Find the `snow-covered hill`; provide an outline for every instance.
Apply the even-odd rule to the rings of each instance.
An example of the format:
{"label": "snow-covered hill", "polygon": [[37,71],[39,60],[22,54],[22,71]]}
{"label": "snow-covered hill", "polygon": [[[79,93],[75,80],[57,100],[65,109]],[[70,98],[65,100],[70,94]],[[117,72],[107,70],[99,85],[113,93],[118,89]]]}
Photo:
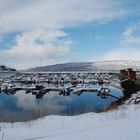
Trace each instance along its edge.
{"label": "snow-covered hill", "polygon": [[16,71],[16,69],[10,68],[3,65],[0,65],[0,72],[7,72]]}
{"label": "snow-covered hill", "polygon": [[104,113],[91,113],[75,116],[48,116],[34,121],[19,123],[0,123],[0,139],[5,140],[87,140],[85,139],[91,140],[95,139],[96,140],[139,140],[140,138],[140,105],[129,105],[127,106],[122,106],[117,110],[112,111]]}
{"label": "snow-covered hill", "polygon": [[128,68],[133,68],[137,70],[140,70],[140,61],[96,61],[94,62],[82,62],[68,63],[52,65],[40,67],[33,68],[26,70],[29,71],[58,71],[108,71],[112,70],[113,71],[117,71],[121,69]]}

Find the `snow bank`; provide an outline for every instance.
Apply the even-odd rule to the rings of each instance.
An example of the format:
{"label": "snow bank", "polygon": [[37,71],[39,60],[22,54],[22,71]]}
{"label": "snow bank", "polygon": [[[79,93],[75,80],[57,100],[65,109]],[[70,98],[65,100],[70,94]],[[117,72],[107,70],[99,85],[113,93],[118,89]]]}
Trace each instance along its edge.
{"label": "snow bank", "polygon": [[1,128],[0,135],[0,139],[7,140],[76,140],[86,140],[84,139],[93,140],[93,139],[100,140],[139,140],[140,136],[140,105],[129,105],[127,106],[122,106],[117,110],[112,111],[105,113],[89,113],[81,115],[75,116],[48,116],[37,120],[24,123],[0,123]]}
{"label": "snow bank", "polygon": [[139,91],[136,93],[132,94],[130,98],[126,101],[125,100],[125,104],[136,104],[140,103],[140,91]]}

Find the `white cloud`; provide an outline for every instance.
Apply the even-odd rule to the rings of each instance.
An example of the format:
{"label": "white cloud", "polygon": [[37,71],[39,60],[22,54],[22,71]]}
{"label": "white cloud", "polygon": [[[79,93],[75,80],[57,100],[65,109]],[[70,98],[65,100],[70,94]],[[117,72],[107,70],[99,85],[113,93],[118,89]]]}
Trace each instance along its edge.
{"label": "white cloud", "polygon": [[[17,36],[15,40],[16,44],[12,45],[8,49],[0,51],[0,61],[5,62],[9,65],[13,64],[12,65],[17,68],[25,68],[34,66],[39,65],[41,59],[43,59],[44,64],[51,64],[63,62],[68,54],[71,52],[71,45],[73,41],[66,37],[67,34],[62,30],[65,28],[78,26],[86,23],[108,21],[111,19],[115,19],[119,17],[125,16],[136,11],[138,9],[135,2],[124,1],[118,0],[119,1],[109,0],[49,0],[0,0],[0,35],[17,31],[22,32],[21,34]],[[134,8],[130,8],[125,6],[126,5],[135,4]]]}
{"label": "white cloud", "polygon": [[[73,42],[69,39],[67,38],[67,34],[61,30],[34,30],[36,31],[28,32],[24,32],[21,34],[16,36],[15,40],[16,44],[9,49],[2,50],[0,53],[0,57],[4,59],[5,58],[11,59],[15,59],[15,64],[17,68],[23,68],[21,65],[25,64],[24,67],[32,66],[36,66],[39,65],[40,61],[43,61],[45,65],[46,64],[58,63],[56,62],[61,61],[62,58],[65,57],[70,54],[71,50],[71,46]],[[17,60],[18,58],[18,64],[16,64],[17,62],[16,58]]]}
{"label": "white cloud", "polygon": [[128,14],[128,8],[124,9],[124,3],[120,1],[104,0],[51,0],[21,0],[23,1],[15,0],[0,0],[0,32],[9,32],[17,30],[19,31],[24,30],[22,31],[29,30],[33,30],[37,28],[63,28],[71,26],[80,25],[89,22],[94,22],[107,19],[107,20],[110,19],[123,16],[127,14]]}
{"label": "white cloud", "polygon": [[128,25],[130,26],[126,28],[126,29],[122,35],[122,40],[120,42],[120,47],[116,49],[110,51],[103,55],[99,58],[97,59],[106,60],[140,60],[140,31],[139,33],[140,29],[140,22],[137,22],[139,23]]}
{"label": "white cloud", "polygon": [[132,46],[139,45],[140,45],[140,32],[139,34],[140,28],[140,22],[137,23],[132,25],[130,25],[130,26],[126,28],[125,32],[123,34],[123,39],[121,41],[122,44],[126,46],[127,45],[132,45],[130,46],[134,45]]}
{"label": "white cloud", "polygon": [[99,58],[97,59],[104,60],[140,60],[140,48],[135,47],[137,48],[125,47],[124,47],[122,48],[116,49],[109,52],[103,55]]}

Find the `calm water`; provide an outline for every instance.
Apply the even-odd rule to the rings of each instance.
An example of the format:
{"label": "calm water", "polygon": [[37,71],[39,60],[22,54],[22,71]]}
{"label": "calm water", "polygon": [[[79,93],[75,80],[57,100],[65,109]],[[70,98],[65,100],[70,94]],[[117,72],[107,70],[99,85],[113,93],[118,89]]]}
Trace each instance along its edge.
{"label": "calm water", "polygon": [[[63,96],[58,94],[60,93],[56,92],[51,92],[47,93],[40,99],[36,99],[36,96],[31,93],[25,95],[25,91],[19,91],[14,94],[10,94],[8,95],[4,93],[0,93],[0,121],[11,121],[9,122],[18,121],[27,121],[32,119],[36,119],[43,116],[50,115],[75,115],[84,113],[89,112],[99,112],[104,108],[110,105],[111,102],[117,100],[112,97],[108,97],[107,99],[103,99],[95,93],[93,92],[85,92],[83,93],[79,96],[75,94],[71,93],[70,96]],[[119,97],[123,95],[122,91],[118,89],[112,87],[108,87],[110,88],[110,94]]]}
{"label": "calm water", "polygon": [[0,72],[0,78],[3,78],[10,77],[16,74],[18,72]]}

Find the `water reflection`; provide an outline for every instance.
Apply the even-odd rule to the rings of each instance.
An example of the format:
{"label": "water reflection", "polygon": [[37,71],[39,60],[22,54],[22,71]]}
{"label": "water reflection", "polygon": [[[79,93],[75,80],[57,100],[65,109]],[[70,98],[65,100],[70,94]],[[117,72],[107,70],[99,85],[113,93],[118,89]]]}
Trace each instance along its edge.
{"label": "water reflection", "polygon": [[[11,122],[18,121],[27,121],[32,119],[36,119],[43,116],[50,115],[75,115],[83,113],[95,111],[93,112],[99,112],[105,107],[109,105],[112,101],[117,100],[114,98],[109,96],[107,99],[103,99],[94,92],[84,92],[79,96],[77,96],[77,94],[70,93],[70,96],[61,96],[60,97],[59,92],[51,91],[47,93],[42,96],[44,98],[36,99],[36,95],[35,95],[31,92],[30,91],[27,95],[24,91],[19,91],[14,94],[6,95],[8,94],[2,93],[0,95],[0,113],[1,111],[0,121],[7,121]],[[115,96],[119,97],[123,95],[122,91],[118,89],[112,87],[108,87],[110,88],[110,93]]]}

